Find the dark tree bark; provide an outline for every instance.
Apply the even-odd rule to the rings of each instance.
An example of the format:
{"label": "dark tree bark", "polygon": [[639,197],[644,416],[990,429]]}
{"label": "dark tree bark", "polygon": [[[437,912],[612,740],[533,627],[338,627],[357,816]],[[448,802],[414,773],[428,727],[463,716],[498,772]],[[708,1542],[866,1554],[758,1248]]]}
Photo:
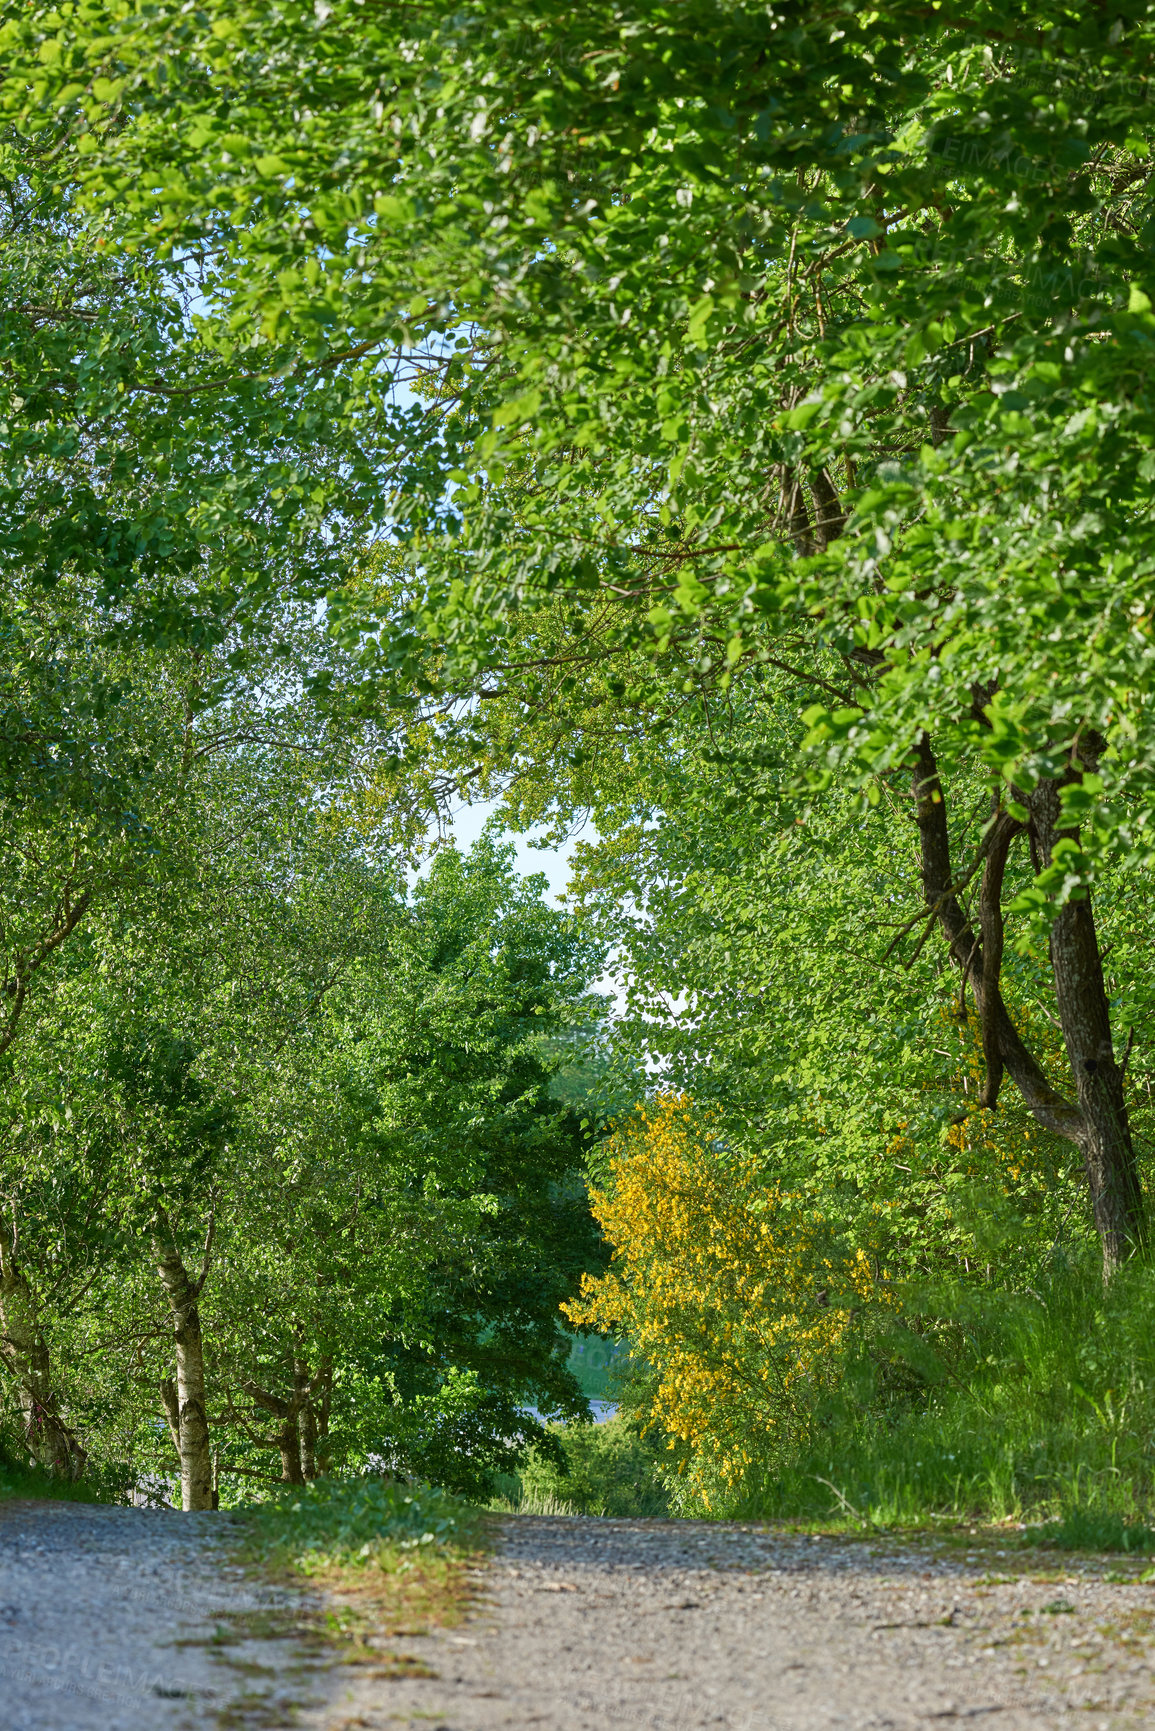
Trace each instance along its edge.
{"label": "dark tree bark", "polygon": [[[1108,1001],[1090,893],[1076,901],[1068,901],[1059,911],[1051,931],[1050,954],[1059,1018],[1074,1079],[1082,1124],[1081,1145],[1095,1220],[1103,1246],[1104,1264],[1108,1272],[1146,1247],[1147,1231],[1143,1198],[1125,1099],[1123,1071],[1114,1054]],[[1048,861],[1057,842],[1077,833],[1059,828],[1060,808],[1058,783],[1044,781],[1032,796],[1031,809],[1042,855]]]}
{"label": "dark tree bark", "polygon": [[24,1422],[24,1438],[33,1459],[57,1476],[79,1479],[87,1462],[87,1453],[61,1414],[52,1384],[50,1352],[40,1321],[35,1295],[4,1232],[0,1232],[0,1357],[14,1377]]}
{"label": "dark tree bark", "polygon": [[329,1435],[333,1382],[333,1371],[332,1360],[326,1357],[321,1361],[315,1406],[317,1421],[317,1443],[316,1458],[319,1475],[325,1475],[331,1470],[331,1457],[329,1447]]}
{"label": "dark tree bark", "polygon": [[316,1456],[318,1435],[317,1414],[314,1402],[310,1399],[306,1401],[299,1415],[298,1422],[298,1434],[300,1465],[303,1478],[307,1481],[313,1481],[317,1476],[317,1467]]}
{"label": "dark tree bark", "polygon": [[[1076,1087],[1075,1103],[1054,1088],[1017,1030],[1003,1000],[1000,985],[1003,937],[1001,890],[1010,844],[1025,828],[1002,811],[993,816],[984,839],[980,931],[976,933],[959,900],[953,875],[945,798],[930,740],[923,734],[917,747],[913,789],[920,839],[923,894],[928,915],[939,924],[955,962],[972,991],[982,1027],[986,1077],[980,1104],[993,1110],[1004,1073],[1010,1076],[1039,1124],[1076,1145],[1083,1156],[1094,1217],[1102,1247],[1105,1278],[1129,1257],[1147,1248],[1146,1220],[1123,1089],[1123,1073],[1114,1056],[1108,1004],[1090,896],[1065,904],[1057,916],[1051,942],[1051,964],[1060,1023]],[[1044,864],[1065,832],[1059,829],[1059,784],[1045,781],[1030,798],[1033,837]]]}
{"label": "dark tree bark", "polygon": [[241,1387],[256,1404],[281,1421],[273,1437],[269,1439],[256,1439],[266,1446],[275,1446],[281,1454],[282,1482],[300,1486],[306,1482],[301,1466],[301,1455],[298,1423],[302,1403],[295,1400],[285,1400],[252,1381],[247,1381]]}
{"label": "dark tree bark", "polygon": [[322,1370],[311,1376],[307,1363],[298,1355],[293,1360],[293,1394],[287,1399],[277,1395],[251,1380],[240,1386],[255,1403],[281,1421],[271,1443],[281,1452],[282,1482],[300,1486],[317,1476],[315,1457],[317,1429],[313,1396],[322,1379]]}
{"label": "dark tree bark", "polygon": [[295,1382],[297,1386],[307,1378],[309,1391],[299,1414],[298,1423],[301,1469],[306,1482],[328,1472],[327,1446],[332,1388],[332,1361],[326,1357],[321,1360],[317,1374],[310,1379],[306,1365],[299,1361],[295,1365]]}

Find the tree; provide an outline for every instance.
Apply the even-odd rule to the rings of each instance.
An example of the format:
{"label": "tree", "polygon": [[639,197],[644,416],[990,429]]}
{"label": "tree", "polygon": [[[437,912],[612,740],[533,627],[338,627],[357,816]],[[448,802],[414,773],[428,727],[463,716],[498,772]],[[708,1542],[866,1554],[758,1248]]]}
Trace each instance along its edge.
{"label": "tree", "polygon": [[566,1369],[556,1307],[600,1257],[578,1171],[586,1139],[569,1110],[548,1098],[551,1067],[542,1046],[579,996],[597,958],[568,919],[541,904],[539,884],[520,885],[500,851],[439,855],[408,910],[395,866],[342,818],[339,786],[318,802],[317,767],[249,746],[205,776],[187,830],[179,891],[96,924],[87,946],[71,952],[53,994],[39,997],[4,1168],[4,1202],[26,1289],[36,1306],[43,1364],[9,1363],[22,1401],[41,1369],[79,1465],[85,1447],[99,1465],[128,1458],[133,1473],[165,1470],[152,1427],[158,1392],[181,1468],[183,1507],[206,1509],[235,1474],[266,1478],[269,1449],[289,1483],[372,1456],[478,1487],[543,1432],[524,1404],[577,1413],[584,1405]]}
{"label": "tree", "polygon": [[690,1494],[709,1510],[715,1487],[740,1484],[752,1461],[797,1444],[812,1428],[822,1393],[837,1381],[843,1349],[865,1304],[877,1299],[879,1285],[863,1247],[841,1256],[820,1213],[767,1177],[758,1160],[729,1149],[710,1113],[697,1112],[688,1097],[665,1094],[646,1104],[622,1123],[608,1146],[610,1185],[593,1193],[594,1211],[613,1249],[613,1265],[600,1279],[585,1278],[581,1298],[563,1307],[573,1321],[623,1334],[648,1386],[647,1419],[666,1433]]}
{"label": "tree", "polygon": [[237,1245],[215,1294],[219,1374],[229,1395],[239,1450],[222,1445],[222,1473],[249,1460],[246,1445],[281,1450],[283,1475],[311,1477],[321,1464],[379,1458],[475,1491],[544,1433],[528,1408],[579,1415],[585,1406],[564,1362],[569,1348],[558,1327],[558,1304],[600,1258],[579,1172],[587,1139],[571,1112],[550,1097],[551,1062],[544,1045],[584,991],[597,956],[569,918],[542,904],[540,882],[518,882],[507,853],[479,843],[468,857],[442,851],[383,930],[378,947],[367,947],[256,1079],[248,1111],[250,1147],[260,1151],[243,1183],[246,1250]]}
{"label": "tree", "polygon": [[[0,561],[7,600],[2,620],[5,632],[20,631],[21,603],[68,584],[104,614],[105,632],[124,641],[203,650],[230,637],[230,654],[244,655],[237,628],[276,639],[278,610],[288,598],[311,603],[341,580],[350,545],[375,517],[385,452],[368,419],[349,426],[344,379],[325,367],[275,377],[215,353],[197,310],[203,292],[196,255],[162,262],[152,248],[117,249],[102,217],[82,212],[61,163],[75,160],[68,135],[9,131],[0,139],[0,276],[6,312],[0,343],[6,435],[0,462],[0,487],[6,530]],[[359,411],[380,391],[377,380],[357,374],[354,395]],[[389,423],[388,405],[380,402],[382,431]]]}
{"label": "tree", "polygon": [[[311,668],[335,665],[311,616],[281,608],[279,641],[229,663],[236,638],[215,649],[119,644],[92,592],[64,579],[50,594],[28,585],[9,636],[8,692],[13,715],[0,843],[0,948],[7,990],[0,1056],[7,1143],[0,1166],[7,1211],[0,1297],[0,1355],[16,1381],[28,1445],[43,1462],[74,1473],[84,1460],[75,1425],[65,1420],[50,1359],[52,1324],[81,1302],[86,1320],[96,1297],[107,1302],[126,1261],[124,1235],[144,1232],[166,1283],[176,1330],[179,1431],[189,1507],[207,1506],[207,1452],[196,1301],[206,1274],[189,1273],[187,1215],[196,1207],[207,1259],[214,1219],[213,1188],[192,1156],[230,1103],[214,1103],[204,1124],[185,1122],[206,1084],[188,1070],[199,1052],[181,1027],[160,1024],[150,994],[165,984],[163,956],[178,964],[186,994],[213,969],[213,915],[256,877],[298,868],[302,826],[318,827],[317,801],[354,795],[381,736],[370,722],[338,730],[304,700],[300,683]],[[345,909],[330,946],[330,961],[359,930]],[[100,1051],[94,1036],[111,1019],[124,1037]],[[306,1003],[325,983],[304,978],[296,995]],[[279,1006],[290,1019],[302,1012],[300,1001]],[[340,852],[326,835],[316,839],[330,856]],[[363,854],[375,844],[359,834],[354,845]],[[294,923],[281,920],[286,943]]]}
{"label": "tree", "polygon": [[[1149,21],[1141,8],[1074,21],[1060,9],[928,21],[923,10],[800,12],[769,32],[762,8],[714,3],[665,12],[483,6],[369,23],[351,3],[315,15],[224,6],[203,25],[172,7],[63,30],[53,13],[32,9],[9,24],[5,48],[36,76],[11,82],[10,107],[74,129],[75,178],[91,201],[127,192],[130,224],[213,253],[224,343],[260,330],[270,358],[421,339],[447,415],[396,488],[394,509],[413,544],[416,599],[407,621],[394,622],[386,662],[410,661],[423,633],[439,643],[434,681],[460,689],[497,664],[510,611],[564,592],[621,597],[661,651],[680,621],[704,623],[697,664],[772,655],[810,680],[813,771],[865,787],[904,776],[920,820],[922,901],[973,995],[985,1032],[988,1109],[1008,1074],[1038,1121],[1080,1149],[1109,1272],[1147,1232],[1090,895],[1099,861],[1148,850],[1151,772],[1146,716],[1151,439],[1143,370],[1155,325],[1147,290]],[[1050,954],[1055,1005],[1074,1078],[1073,1097],[1058,1092],[1010,1014],[1002,988],[1005,858],[1032,847],[1037,883],[1021,905]],[[963,760],[982,767],[992,790],[987,824],[964,860],[950,829],[952,772]],[[968,921],[957,888],[981,875],[984,918]],[[516,515],[498,478],[527,464]]]}
{"label": "tree", "polygon": [[[85,136],[77,177],[90,200],[129,190],[130,224],[154,223],[165,247],[196,241],[214,253],[223,332],[259,329],[270,354],[316,355],[346,343],[422,343],[444,418],[395,489],[394,511],[413,551],[408,615],[374,618],[378,588],[345,595],[346,625],[390,665],[415,666],[434,690],[475,693],[504,669],[520,683],[543,669],[521,661],[508,623],[560,591],[577,600],[578,655],[590,654],[581,598],[626,602],[626,635],[652,635],[659,658],[688,633],[697,672],[724,681],[748,659],[783,662],[811,687],[810,773],[872,792],[905,780],[920,830],[916,892],[972,996],[984,1030],[986,1110],[1009,1075],[1038,1123],[1080,1150],[1107,1271],[1146,1242],[1145,1217],[1091,894],[1097,873],[1117,858],[1147,858],[1151,807],[1149,576],[1152,456],[1145,372],[1155,322],[1146,288],[1152,26],[1141,8],[1108,18],[1005,7],[972,20],[929,19],[921,8],[793,12],[770,30],[764,9],[725,2],[678,10],[485,6],[373,21],[350,3],[313,15],[222,7],[206,28],[177,11],[119,14],[112,29],[64,31],[36,10],[9,27],[10,52],[39,55],[35,100]],[[1014,906],[1048,956],[1073,1087],[1062,1093],[1010,1012],[1003,986],[1007,859],[1027,847],[1036,879]],[[964,768],[986,777],[990,802],[980,834],[962,850],[949,792]],[[979,915],[968,917],[959,891],[979,879]]]}

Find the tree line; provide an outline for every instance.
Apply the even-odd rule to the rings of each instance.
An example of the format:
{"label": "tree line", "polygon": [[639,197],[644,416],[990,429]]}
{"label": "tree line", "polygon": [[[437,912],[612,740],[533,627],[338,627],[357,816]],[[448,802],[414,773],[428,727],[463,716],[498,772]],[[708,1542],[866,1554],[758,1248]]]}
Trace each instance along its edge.
{"label": "tree line", "polygon": [[[41,678],[40,610],[67,594],[119,655],[205,657],[198,718],[243,680],[264,726],[281,666],[294,691],[284,708],[358,759],[356,798],[301,800],[363,862],[369,812],[403,852],[451,793],[502,795],[512,822],[595,823],[579,886],[590,934],[620,947],[633,993],[614,1063],[661,1062],[773,1181],[802,1186],[876,1262],[924,1272],[981,1262],[957,1197],[984,1190],[1005,1242],[1096,1244],[1107,1277],[1149,1250],[1143,1167],[1147,1085],[1151,616],[1150,23],[1142,9],[1085,17],[1003,3],[969,20],[901,3],[868,11],[701,0],[681,8],[474,4],[383,13],[346,0],[322,8],[211,4],[21,10],[5,21],[7,501],[12,641]],[[40,823],[56,876],[15,847],[32,891],[8,1016],[23,1028],[88,915],[78,903],[100,871],[155,894],[112,780],[81,786],[56,735],[36,773],[15,672],[8,755],[22,823]],[[158,790],[163,770],[116,723],[122,713],[86,665],[93,738]],[[320,1360],[305,1351],[281,1404],[309,1406]],[[149,1056],[157,1098],[122,1110],[159,1124],[166,1081]],[[63,742],[73,714],[47,682],[41,697]],[[324,645],[301,662],[294,630]]]}

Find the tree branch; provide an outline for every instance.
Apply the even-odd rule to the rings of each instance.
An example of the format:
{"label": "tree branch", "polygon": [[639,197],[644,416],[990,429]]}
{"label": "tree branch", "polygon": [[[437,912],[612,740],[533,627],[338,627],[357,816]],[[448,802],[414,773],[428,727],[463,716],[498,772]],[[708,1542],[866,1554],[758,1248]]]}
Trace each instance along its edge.
{"label": "tree branch", "polygon": [[[989,1017],[1003,1065],[1019,1089],[1028,1108],[1043,1127],[1081,1147],[1085,1130],[1082,1112],[1052,1086],[1038,1061],[1027,1049],[1004,1004],[997,978],[988,981],[982,945],[953,890],[946,805],[937,765],[927,734],[921,733],[916,749],[912,788],[920,837],[924,901],[938,922],[957,966],[971,983],[984,1031]],[[1010,840],[1020,827],[1004,812],[987,833],[987,853],[1004,830]]]}

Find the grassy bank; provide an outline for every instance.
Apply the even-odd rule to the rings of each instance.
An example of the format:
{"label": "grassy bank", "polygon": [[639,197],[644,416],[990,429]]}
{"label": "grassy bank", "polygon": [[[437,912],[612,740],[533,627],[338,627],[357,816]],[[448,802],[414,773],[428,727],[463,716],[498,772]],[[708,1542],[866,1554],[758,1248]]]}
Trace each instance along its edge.
{"label": "grassy bank", "polygon": [[775,1459],[771,1450],[730,1495],[720,1486],[717,1511],[747,1517],[836,1521],[847,1526],[901,1528],[937,1522],[994,1522],[1042,1527],[1094,1548],[1140,1539],[1155,1523],[1155,1281],[1149,1268],[1125,1269],[1105,1292],[1096,1268],[1060,1269],[1025,1292],[965,1291],[908,1294],[905,1317],[868,1319],[857,1357],[849,1361],[839,1390],[816,1409],[803,1445]]}
{"label": "grassy bank", "polygon": [[125,1501],[123,1475],[93,1472],[76,1481],[54,1475],[43,1468],[20,1461],[12,1448],[0,1442],[0,1500],[25,1498],[65,1500],[93,1503]]}

